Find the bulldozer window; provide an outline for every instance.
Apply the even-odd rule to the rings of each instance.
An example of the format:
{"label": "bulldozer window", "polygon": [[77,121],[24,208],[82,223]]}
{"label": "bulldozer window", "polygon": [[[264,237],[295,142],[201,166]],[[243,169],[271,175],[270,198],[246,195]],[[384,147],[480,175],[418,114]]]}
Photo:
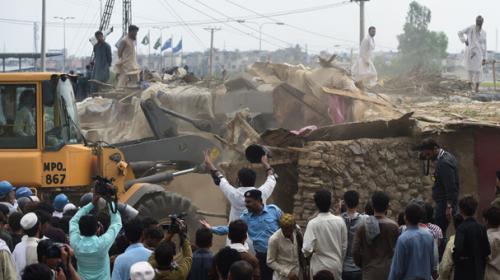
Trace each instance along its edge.
{"label": "bulldozer window", "polygon": [[33,84],[0,84],[0,148],[7,149],[13,149],[28,148],[32,149],[37,147],[36,138],[36,86]]}
{"label": "bulldozer window", "polygon": [[80,143],[79,134],[78,117],[76,109],[76,102],[74,98],[73,86],[69,79],[59,79],[56,81],[44,81],[42,85],[43,92],[44,114],[45,146],[45,150],[58,150],[66,144],[73,144]]}

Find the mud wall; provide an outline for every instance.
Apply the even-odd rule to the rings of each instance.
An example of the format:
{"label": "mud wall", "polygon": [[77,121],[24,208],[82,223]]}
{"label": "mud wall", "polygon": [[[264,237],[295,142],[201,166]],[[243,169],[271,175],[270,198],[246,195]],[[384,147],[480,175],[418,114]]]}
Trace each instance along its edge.
{"label": "mud wall", "polygon": [[450,132],[435,136],[443,148],[453,153],[456,157],[459,163],[460,191],[460,195],[471,194],[475,196],[479,202],[479,206],[476,215],[478,219],[482,220],[482,211],[487,208],[495,196],[495,183],[496,177],[495,172],[500,169],[500,148],[499,144],[500,136],[500,130],[486,127],[478,128],[469,127],[458,131]]}
{"label": "mud wall", "polygon": [[322,188],[330,190],[333,195],[333,202],[337,203],[342,197],[344,192],[348,190],[357,190],[360,194],[360,202],[359,211],[363,212],[364,205],[374,191],[385,191],[391,198],[388,215],[395,218],[411,199],[419,197],[430,202],[432,181],[429,176],[424,176],[421,163],[417,158],[417,154],[410,149],[416,141],[411,138],[404,137],[402,138],[368,139],[322,142],[309,142],[305,147],[305,151],[299,154],[298,169],[299,174],[298,191],[294,198],[294,213],[299,224],[304,225],[307,221],[316,211],[314,204],[313,196],[316,191]]}

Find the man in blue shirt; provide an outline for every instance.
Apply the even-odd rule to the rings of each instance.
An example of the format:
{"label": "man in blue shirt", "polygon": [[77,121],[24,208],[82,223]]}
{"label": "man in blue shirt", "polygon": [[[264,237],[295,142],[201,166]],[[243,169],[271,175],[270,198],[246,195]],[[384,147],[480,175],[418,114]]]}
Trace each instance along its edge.
{"label": "man in blue shirt", "polygon": [[114,213],[109,208],[110,221],[110,225],[108,229],[105,233],[100,232],[101,228],[98,225],[97,216],[88,213],[97,206],[100,196],[95,193],[93,195],[92,202],[81,208],[70,221],[69,229],[70,243],[74,250],[77,261],[78,271],[82,279],[89,280],[93,280],[110,279],[110,262],[108,252],[120,230],[122,226],[121,217],[119,212]]}
{"label": "man in blue shirt", "polygon": [[427,230],[419,227],[418,224],[424,214],[423,208],[417,204],[411,204],[405,208],[405,218],[407,230],[401,234],[397,241],[390,272],[389,280],[424,279],[431,279],[431,277],[436,276],[436,271],[433,271],[434,263],[434,242],[432,234]]}
{"label": "man in blue shirt", "polygon": [[279,220],[281,216],[281,210],[274,204],[264,205],[262,199],[262,192],[256,189],[248,191],[244,193],[246,209],[242,214],[241,219],[248,224],[248,235],[253,242],[253,246],[256,252],[256,256],[259,262],[262,280],[271,280],[273,272],[267,265],[267,252],[269,239],[279,228]]}
{"label": "man in blue shirt", "polygon": [[134,264],[138,262],[143,262],[148,260],[152,253],[152,251],[144,247],[142,243],[143,239],[144,224],[140,218],[134,218],[128,222],[124,225],[124,229],[125,235],[130,244],[127,248],[124,253],[119,255],[115,260],[112,275],[112,280],[128,280],[130,277],[130,267]]}

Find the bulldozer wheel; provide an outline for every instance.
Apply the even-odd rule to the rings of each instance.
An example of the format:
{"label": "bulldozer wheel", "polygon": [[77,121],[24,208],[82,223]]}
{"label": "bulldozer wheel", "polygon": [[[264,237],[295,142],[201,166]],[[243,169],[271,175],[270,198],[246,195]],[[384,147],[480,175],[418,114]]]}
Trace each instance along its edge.
{"label": "bulldozer wheel", "polygon": [[187,214],[184,219],[188,228],[188,232],[190,240],[194,240],[196,230],[200,227],[199,221],[202,217],[197,212],[198,208],[192,204],[191,200],[174,192],[164,191],[156,191],[154,192],[146,193],[132,206],[138,210],[140,215],[144,217],[150,217],[160,222],[160,224],[170,224],[170,219],[168,216],[171,214],[178,214],[185,213]]}

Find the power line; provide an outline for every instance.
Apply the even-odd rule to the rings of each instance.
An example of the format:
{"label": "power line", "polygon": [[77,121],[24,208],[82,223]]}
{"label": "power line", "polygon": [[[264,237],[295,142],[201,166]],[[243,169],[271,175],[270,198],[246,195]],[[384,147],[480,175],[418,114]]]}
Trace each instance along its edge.
{"label": "power line", "polygon": [[[76,43],[78,36],[79,38],[80,33],[75,32],[75,33],[72,40],[71,39],[70,49],[74,47]],[[88,4],[85,11],[83,15],[83,18],[87,18],[86,17],[89,11],[90,7],[90,6],[89,2],[86,3]],[[79,25],[79,28],[83,28],[83,25]]]}
{"label": "power line", "polygon": [[[356,48],[357,46],[357,42],[353,40],[344,39],[324,34],[311,30],[306,29],[299,26],[288,24],[285,25],[302,32],[329,39],[331,39],[348,43],[353,43]],[[225,0],[228,2],[242,9],[253,13],[260,17],[270,19],[268,20],[276,21],[273,17],[256,11],[241,5],[231,0]],[[329,8],[339,7],[345,5],[352,3],[351,1],[343,1],[337,3],[325,5]],[[392,49],[394,48],[385,45],[377,44],[377,46],[387,49]],[[306,9],[310,11],[314,9]],[[358,2],[353,2],[356,3]]]}
{"label": "power line", "polygon": [[[196,1],[205,7],[217,13],[230,19],[235,22],[239,21],[238,20],[213,8],[205,4],[199,0],[196,0]],[[253,28],[243,23],[242,23],[244,26],[256,32],[258,32],[266,35],[277,41],[279,41],[285,44],[289,45],[292,43],[279,39],[280,38],[275,38],[272,36],[268,34],[261,32],[261,30]]]}
{"label": "power line", "polygon": [[[355,41],[343,39],[338,38],[323,34],[310,30],[305,29],[297,26],[292,25],[287,23],[286,26],[287,26],[300,31],[306,33],[314,35],[325,38],[341,41],[352,43],[355,43]],[[270,16],[266,15],[263,14],[251,9],[234,2],[230,0],[225,0],[228,2],[235,6],[236,6],[242,9],[253,13],[259,16],[259,17],[266,18],[273,21],[277,21],[275,19]],[[336,3],[322,6],[327,6],[330,8],[342,6],[347,4],[351,2],[349,1],[344,1]]]}
{"label": "power line", "polygon": [[[81,40],[76,52],[74,53],[77,54],[78,54],[83,47],[85,43],[89,43],[88,38],[90,29],[93,27],[95,28],[95,24],[94,26],[88,26],[88,27],[85,32],[82,33],[83,37],[82,40]],[[96,11],[93,16],[92,21],[96,21],[96,23],[100,15],[99,16],[99,11]]]}
{"label": "power line", "polygon": [[[161,4],[166,8],[168,12],[182,22],[184,27],[190,32],[197,41],[200,46],[205,49],[206,49],[206,47],[202,40],[199,38],[189,26],[168,2],[169,1],[161,1],[159,0],[160,4]],[[167,5],[169,7],[164,6],[163,3]]]}
{"label": "power line", "polygon": [[[253,38],[258,39],[258,37],[250,33],[248,33],[227,23],[228,22],[220,22],[228,27],[235,30],[245,35]],[[188,7],[212,19],[215,19],[216,21],[216,18],[205,12],[182,1],[183,0],[178,0],[179,2]],[[267,42],[270,44],[279,47],[277,48],[282,48],[282,46],[280,45],[274,44],[273,42],[269,42],[270,41],[262,40]]]}
{"label": "power line", "polygon": [[[319,10],[327,9],[339,6],[345,4],[349,3],[349,1],[343,1],[343,2],[303,8],[299,9],[279,11],[267,13],[255,16],[249,15],[237,17],[238,20],[251,20],[263,18],[268,17],[289,15],[312,12]],[[143,26],[162,25],[177,26],[186,24],[191,26],[196,25],[215,24],[219,23],[228,22],[228,18],[213,18],[209,21],[202,21],[198,20],[186,21],[183,22],[179,21],[169,21],[161,22],[163,21],[149,22],[139,22],[135,24]],[[22,20],[14,19],[0,18],[0,22],[9,21],[5,23],[16,23],[28,25],[32,25],[35,20]],[[90,25],[95,26],[95,23],[76,22],[74,23],[68,23],[66,28],[82,25]],[[58,25],[62,27],[62,24],[55,22],[47,22],[48,25]],[[119,27],[121,24],[116,23],[112,26]],[[83,4],[76,4],[83,7]]]}

